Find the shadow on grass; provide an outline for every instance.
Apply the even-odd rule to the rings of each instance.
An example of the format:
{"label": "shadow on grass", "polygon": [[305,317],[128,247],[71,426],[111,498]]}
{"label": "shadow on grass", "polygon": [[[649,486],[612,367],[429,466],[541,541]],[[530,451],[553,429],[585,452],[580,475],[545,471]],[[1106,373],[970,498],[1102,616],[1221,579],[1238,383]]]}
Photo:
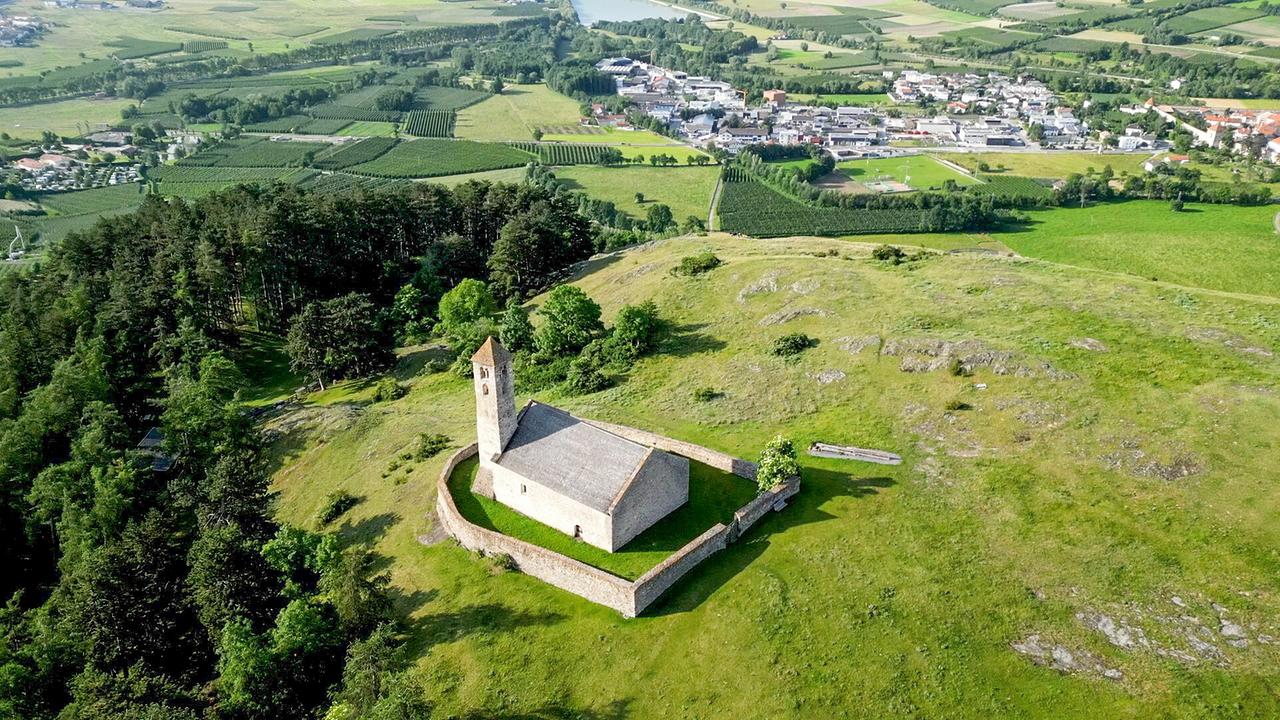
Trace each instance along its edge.
{"label": "shadow on grass", "polygon": [[403,381],[422,374],[427,363],[438,360],[448,363],[453,361],[453,355],[448,348],[442,345],[431,345],[414,348],[399,357],[390,374],[398,380]]}
{"label": "shadow on grass", "polygon": [[396,513],[382,513],[365,518],[354,523],[345,520],[335,533],[343,546],[358,545],[372,545],[382,538],[390,528],[401,520],[402,516]]}
{"label": "shadow on grass", "polygon": [[768,549],[771,537],[797,527],[830,520],[836,517],[821,508],[836,497],[868,497],[896,484],[892,478],[880,476],[859,476],[825,469],[805,467],[803,471],[803,486],[800,493],[791,499],[783,510],[766,515],[734,544],[709,558],[674,585],[668,593],[643,615],[648,616],[662,616],[678,614],[694,610]]}
{"label": "shadow on grass", "polygon": [[405,649],[409,657],[420,657],[436,645],[458,641],[474,634],[489,636],[498,633],[517,631],[522,628],[548,626],[564,621],[566,616],[557,612],[515,610],[507,606],[494,603],[485,603],[462,608],[458,610],[431,614],[409,619],[406,623],[410,640]]}
{"label": "shadow on grass", "polygon": [[600,710],[569,709],[561,705],[549,705],[529,711],[494,713],[483,711],[474,712],[461,716],[461,720],[624,720],[631,716],[631,700],[615,700]]}
{"label": "shadow on grass", "polygon": [[668,332],[659,349],[657,354],[679,357],[687,357],[703,353],[714,352],[725,349],[728,345],[723,341],[700,331],[708,326],[704,323],[675,324],[669,328]]}

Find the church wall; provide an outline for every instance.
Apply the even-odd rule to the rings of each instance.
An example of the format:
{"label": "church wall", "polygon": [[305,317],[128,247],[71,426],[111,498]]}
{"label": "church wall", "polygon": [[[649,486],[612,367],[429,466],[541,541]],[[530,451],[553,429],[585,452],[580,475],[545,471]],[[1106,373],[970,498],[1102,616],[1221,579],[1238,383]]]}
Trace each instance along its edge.
{"label": "church wall", "polygon": [[575,535],[575,526],[580,527],[582,541],[606,550],[613,550],[610,517],[524,478],[508,469],[495,464],[487,464],[493,474],[494,499],[523,514],[571,536]]}
{"label": "church wall", "polygon": [[473,444],[456,452],[448,459],[437,483],[438,495],[436,505],[437,518],[444,530],[466,549],[491,555],[504,554],[510,557],[521,572],[598,604],[611,608],[629,618],[636,615],[634,586],[629,581],[560,554],[472,524],[460,515],[449,491],[448,480],[457,464],[477,454],[477,446]]}
{"label": "church wall", "polygon": [[685,458],[661,452],[651,454],[612,512],[612,548],[617,549],[687,502],[689,494],[689,461]]}

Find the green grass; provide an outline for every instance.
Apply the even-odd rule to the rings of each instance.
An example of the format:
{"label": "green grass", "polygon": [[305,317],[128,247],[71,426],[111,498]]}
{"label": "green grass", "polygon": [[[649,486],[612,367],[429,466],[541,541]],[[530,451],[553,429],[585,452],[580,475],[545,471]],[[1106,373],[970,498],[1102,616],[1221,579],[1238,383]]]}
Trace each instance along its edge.
{"label": "green grass", "polygon": [[[397,605],[407,618],[408,653],[441,717],[787,718],[900,717],[957,718],[1262,718],[1276,715],[1280,645],[1226,646],[1210,601],[1254,633],[1271,632],[1280,609],[1274,586],[1280,498],[1272,480],[1280,428],[1277,361],[1237,349],[1249,345],[1280,346],[1273,301],[1163,285],[1031,260],[960,254],[894,267],[869,260],[871,245],[806,239],[758,240],[712,236],[663,241],[590,262],[573,281],[603,305],[606,321],[624,304],[652,299],[677,330],[656,356],[641,361],[616,388],[579,398],[539,396],[581,416],[627,423],[751,458],[772,435],[881,448],[903,454],[903,466],[885,467],[801,457],[805,488],[787,507],[697,569],[644,617],[633,621],[520,573],[506,572],[447,541],[425,547],[417,539],[433,530],[434,485],[445,455],[381,474],[422,433],[444,433],[460,448],[475,436],[471,384],[448,373],[395,372],[411,389],[404,399],[370,406],[343,394],[280,418],[273,470],[281,519],[310,526],[327,493],[341,489],[363,498],[337,528],[341,538],[366,544],[385,561]],[[1073,375],[1061,380],[977,370],[973,377],[901,370],[901,357],[843,350],[839,337],[972,339]],[[1147,649],[1114,647],[1075,616],[1101,611],[1179,649],[1186,643],[1159,618],[1192,615],[1209,629],[1225,660],[1184,664]],[[1038,667],[1009,648],[1033,632],[1077,654],[1085,650],[1125,674],[1120,683]],[[726,264],[696,279],[672,278],[667,269],[707,248]],[[775,336],[805,332],[819,344],[789,363],[768,354]],[[1163,480],[1144,469],[1184,456],[1200,464],[1197,474]],[[760,323],[796,306],[826,310],[779,325]],[[1188,329],[1208,327],[1246,344],[1189,338]],[[707,385],[724,394],[710,403],[693,403],[690,393]],[[1083,336],[1103,342],[1107,352],[1089,352],[1070,344]],[[813,376],[831,368],[847,373],[846,380],[821,385]],[[971,409],[946,411],[954,399]]]}
{"label": "green grass", "polygon": [[[582,127],[574,126],[575,132],[556,132],[544,131],[541,142],[587,143],[592,144],[621,145],[679,145],[677,140],[646,130],[620,130],[612,128]],[[576,130],[589,131],[583,133]]]}
{"label": "green grass", "polygon": [[393,137],[396,133],[396,123],[377,121],[356,121],[348,124],[338,131],[337,135],[356,137]]}
{"label": "green grass", "polygon": [[1029,212],[1034,223],[1027,233],[999,234],[999,239],[1020,254],[1056,262],[1127,273],[1146,278],[1225,291],[1280,296],[1280,237],[1274,232],[1273,219],[1278,209],[1272,206],[1248,207],[1193,204],[1188,212],[1173,213],[1165,201],[1131,201],[1077,209],[1060,209]]}
{"label": "green grass", "polygon": [[989,152],[972,153],[948,153],[946,159],[977,172],[979,164],[985,162],[992,172],[1000,172],[1027,177],[1060,179],[1074,173],[1084,174],[1090,170],[1101,171],[1109,164],[1115,173],[1143,174],[1142,163],[1150,156],[1143,154],[1118,154],[1100,155],[1096,153],[1074,152],[1012,153]]}
{"label": "green grass", "polygon": [[752,482],[697,462],[690,463],[689,502],[613,553],[589,545],[517,512],[498,502],[474,494],[469,490],[480,464],[475,457],[459,465],[450,478],[450,489],[460,513],[472,523],[549,549],[629,580],[635,580],[671,554],[716,524],[731,522],[734,512],[755,497],[755,487]]}
{"label": "green grass", "polygon": [[[642,167],[603,167],[584,165],[556,169],[556,175],[572,189],[581,190],[591,197],[612,202],[620,210],[637,219],[643,219],[649,207],[656,204],[667,204],[677,222],[683,222],[689,215],[707,221],[710,203],[720,171],[720,167],[682,167],[664,168]],[[643,192],[646,200],[642,205],[635,202],[636,192]]]}
{"label": "green grass", "polygon": [[906,183],[917,190],[940,189],[946,181],[950,180],[961,186],[977,184],[975,179],[946,166],[931,157],[922,155],[914,155],[901,157],[847,161],[838,163],[837,167],[854,181],[865,182],[886,178]]}
{"label": "green grass", "polygon": [[576,125],[581,117],[579,103],[543,85],[513,85],[507,87],[503,92],[459,111],[455,131],[457,137],[475,140],[500,141],[532,140],[535,128],[559,125]]}
{"label": "green grass", "polygon": [[64,136],[79,136],[85,123],[90,124],[91,128],[119,123],[121,110],[135,102],[127,99],[101,99],[81,98],[72,100],[0,108],[0,131],[6,132],[15,137],[40,138],[43,130],[50,130]]}

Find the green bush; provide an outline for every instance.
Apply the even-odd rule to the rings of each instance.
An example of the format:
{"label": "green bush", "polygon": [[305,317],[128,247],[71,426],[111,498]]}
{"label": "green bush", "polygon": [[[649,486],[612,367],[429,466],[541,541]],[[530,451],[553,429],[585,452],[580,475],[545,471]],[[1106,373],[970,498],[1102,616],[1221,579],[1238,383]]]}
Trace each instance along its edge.
{"label": "green bush", "polygon": [[610,384],[609,379],[602,373],[600,364],[594,355],[585,354],[571,361],[565,381],[565,389],[570,393],[579,395],[593,393],[606,389]]}
{"label": "green bush", "polygon": [[701,387],[693,391],[692,395],[693,399],[698,402],[708,402],[716,399],[720,397],[721,393],[713,388],[709,387]]}
{"label": "green bush", "polygon": [[816,345],[817,341],[802,333],[792,333],[778,338],[775,340],[771,351],[773,355],[781,357],[787,357],[796,355]]}
{"label": "green bush", "polygon": [[795,449],[790,440],[778,435],[766,445],[760,457],[757,473],[757,484],[761,492],[768,490],[778,484],[799,476],[800,472]]}
{"label": "green bush", "polygon": [[374,396],[374,402],[382,402],[395,400],[405,396],[407,393],[407,389],[393,378],[388,377],[379,380],[375,387]]}
{"label": "green bush", "polygon": [[673,275],[690,277],[703,274],[712,270],[723,264],[721,260],[709,250],[696,255],[684,257],[678,266],[671,271]]}
{"label": "green bush", "polygon": [[419,435],[417,446],[413,455],[414,459],[419,461],[428,459],[437,455],[449,446],[451,439],[443,434],[428,434],[424,433]]}
{"label": "green bush", "polygon": [[900,264],[906,260],[906,253],[900,248],[892,245],[882,244],[874,249],[872,253],[873,259],[883,262],[887,262],[895,265]]}
{"label": "green bush", "polygon": [[947,402],[944,409],[949,412],[963,411],[971,409],[971,405],[963,401],[956,399],[954,399]]}
{"label": "green bush", "polygon": [[339,518],[359,502],[359,498],[342,490],[329,493],[318,517],[321,525],[327,525]]}

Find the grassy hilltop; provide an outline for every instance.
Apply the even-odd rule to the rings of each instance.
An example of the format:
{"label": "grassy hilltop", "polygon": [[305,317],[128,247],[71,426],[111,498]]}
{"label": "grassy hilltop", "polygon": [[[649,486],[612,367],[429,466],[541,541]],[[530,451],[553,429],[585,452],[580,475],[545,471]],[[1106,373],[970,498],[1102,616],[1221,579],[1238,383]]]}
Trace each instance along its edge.
{"label": "grassy hilltop", "polygon": [[[470,383],[449,374],[421,372],[431,349],[406,350],[396,373],[412,387],[403,399],[371,405],[372,385],[342,385],[273,420],[281,519],[310,526],[327,493],[341,487],[365,499],[340,521],[342,535],[385,556],[400,607],[411,619],[411,651],[441,711],[476,717],[809,717],[908,716],[962,718],[1021,717],[1274,717],[1280,656],[1280,598],[1275,460],[1280,442],[1280,303],[1274,297],[1230,295],[1024,259],[967,254],[938,255],[897,267],[871,261],[869,245],[815,239],[749,240],[715,235],[662,241],[590,261],[575,281],[605,307],[606,321],[622,304],[654,299],[674,328],[668,340],[615,388],[582,398],[542,397],[582,415],[633,424],[748,457],[779,431],[804,446],[817,439],[901,452],[903,466],[883,467],[804,458],[805,490],[789,508],[701,567],[646,616],[632,621],[518,573],[506,572],[446,541],[423,547],[418,537],[433,538],[434,482],[444,457],[387,469],[423,433],[444,433],[461,446],[475,435]],[[700,279],[676,278],[667,273],[681,258],[708,247],[726,263]],[[804,331],[820,343],[791,363],[768,354],[775,336]],[[1071,652],[1068,673],[1044,666],[1054,649]],[[713,387],[723,396],[701,404],[690,396],[697,387]]]}

